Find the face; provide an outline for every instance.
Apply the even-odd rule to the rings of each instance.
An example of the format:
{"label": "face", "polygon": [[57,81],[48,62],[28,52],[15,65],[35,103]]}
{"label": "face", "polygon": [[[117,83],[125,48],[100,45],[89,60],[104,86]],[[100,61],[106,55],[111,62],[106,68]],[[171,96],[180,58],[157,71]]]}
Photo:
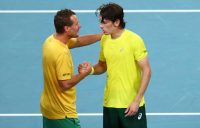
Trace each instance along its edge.
{"label": "face", "polygon": [[102,17],[99,18],[100,22],[100,28],[102,29],[103,33],[107,35],[108,34],[113,34],[116,29],[115,25],[112,21],[105,19],[102,21]]}
{"label": "face", "polygon": [[77,19],[76,15],[72,15],[70,18],[73,23],[69,28],[69,32],[68,36],[71,38],[75,38],[79,36],[79,31],[81,26],[80,25],[78,21],[78,17]]}

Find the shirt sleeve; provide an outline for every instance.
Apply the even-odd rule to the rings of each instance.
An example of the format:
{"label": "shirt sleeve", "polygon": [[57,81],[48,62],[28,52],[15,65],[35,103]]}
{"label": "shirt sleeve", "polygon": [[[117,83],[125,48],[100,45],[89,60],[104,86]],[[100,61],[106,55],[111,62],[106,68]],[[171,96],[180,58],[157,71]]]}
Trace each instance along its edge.
{"label": "shirt sleeve", "polygon": [[141,37],[140,38],[137,34],[136,37],[134,41],[133,42],[133,51],[134,57],[136,61],[139,61],[143,59],[147,56],[148,52],[147,54],[147,50],[145,46],[144,42]]}
{"label": "shirt sleeve", "polygon": [[99,60],[102,61],[106,61],[105,58],[103,50],[104,44],[104,36],[103,36],[100,41],[100,47]]}
{"label": "shirt sleeve", "polygon": [[70,61],[68,56],[67,58],[67,53],[62,53],[58,58],[56,62],[56,67],[57,79],[60,80],[64,80],[71,79],[72,74],[71,70],[72,72]]}
{"label": "shirt sleeve", "polygon": [[77,42],[77,38],[71,38],[67,43],[69,49],[73,47]]}

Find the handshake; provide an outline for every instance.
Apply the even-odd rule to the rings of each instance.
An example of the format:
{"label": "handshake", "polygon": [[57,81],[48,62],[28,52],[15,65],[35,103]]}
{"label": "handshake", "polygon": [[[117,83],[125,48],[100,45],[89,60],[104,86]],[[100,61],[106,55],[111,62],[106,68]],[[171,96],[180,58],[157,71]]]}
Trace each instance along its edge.
{"label": "handshake", "polygon": [[94,70],[90,62],[85,62],[81,64],[79,64],[78,69],[79,74],[85,74],[86,75],[93,74]]}

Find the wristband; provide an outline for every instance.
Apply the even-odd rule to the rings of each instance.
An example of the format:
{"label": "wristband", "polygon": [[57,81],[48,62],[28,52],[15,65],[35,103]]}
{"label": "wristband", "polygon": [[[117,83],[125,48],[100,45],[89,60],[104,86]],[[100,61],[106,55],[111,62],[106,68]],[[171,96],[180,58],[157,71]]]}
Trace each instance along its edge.
{"label": "wristband", "polygon": [[94,68],[92,66],[92,69],[90,73],[90,75],[94,74]]}

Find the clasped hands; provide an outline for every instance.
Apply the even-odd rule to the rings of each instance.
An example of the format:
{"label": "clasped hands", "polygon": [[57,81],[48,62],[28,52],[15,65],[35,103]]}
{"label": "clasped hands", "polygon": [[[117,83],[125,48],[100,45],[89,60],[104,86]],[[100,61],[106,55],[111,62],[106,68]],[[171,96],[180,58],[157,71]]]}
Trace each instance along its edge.
{"label": "clasped hands", "polygon": [[79,74],[82,74],[89,75],[92,70],[92,66],[90,62],[85,62],[81,64],[79,64],[78,69]]}

